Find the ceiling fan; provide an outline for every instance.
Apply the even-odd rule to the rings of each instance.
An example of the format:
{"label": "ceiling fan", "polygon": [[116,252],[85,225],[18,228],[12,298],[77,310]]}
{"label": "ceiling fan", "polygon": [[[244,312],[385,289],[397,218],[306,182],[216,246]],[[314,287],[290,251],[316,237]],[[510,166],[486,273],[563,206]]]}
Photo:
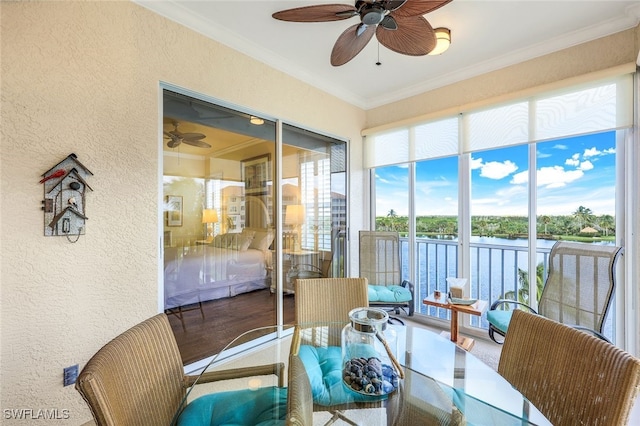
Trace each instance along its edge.
{"label": "ceiling fan", "polygon": [[324,22],[342,20],[356,16],[360,17],[361,22],[346,29],[338,38],[331,53],[331,65],[336,66],[343,65],[355,57],[368,43],[375,33],[378,40],[382,45],[398,53],[413,56],[420,56],[428,54],[436,45],[436,36],[432,27],[423,15],[439,8],[453,0],[430,1],[426,0],[357,0],[354,6],[343,4],[332,4],[308,6],[284,10],[274,13],[272,17],[279,20],[297,22]]}
{"label": "ceiling fan", "polygon": [[173,149],[183,143],[197,147],[204,148],[211,148],[211,145],[201,140],[207,137],[203,134],[199,133],[183,133],[178,130],[178,123],[173,121],[174,130],[170,131],[164,131],[165,137],[169,139],[167,146]]}

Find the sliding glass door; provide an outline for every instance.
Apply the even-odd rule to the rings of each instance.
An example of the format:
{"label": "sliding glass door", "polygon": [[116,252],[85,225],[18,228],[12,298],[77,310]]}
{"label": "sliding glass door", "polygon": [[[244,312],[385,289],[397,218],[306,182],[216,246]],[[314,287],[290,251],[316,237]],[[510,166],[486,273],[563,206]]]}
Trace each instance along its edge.
{"label": "sliding glass door", "polygon": [[346,143],[339,140],[172,90],[163,90],[163,243],[164,259],[162,283],[164,290],[164,310],[168,314],[185,363],[193,362],[219,352],[231,340],[247,330],[268,325],[293,323],[296,279],[302,277],[339,276],[344,273],[346,214]]}

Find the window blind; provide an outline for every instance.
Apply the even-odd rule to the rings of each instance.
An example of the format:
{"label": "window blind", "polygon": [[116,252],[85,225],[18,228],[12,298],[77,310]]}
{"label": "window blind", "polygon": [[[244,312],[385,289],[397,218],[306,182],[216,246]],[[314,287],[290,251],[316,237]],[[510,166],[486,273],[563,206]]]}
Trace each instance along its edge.
{"label": "window blind", "polygon": [[627,128],[633,126],[633,74],[628,73],[540,93],[505,103],[468,111],[447,118],[401,126],[397,128],[368,134],[364,142],[364,167],[370,168],[435,158],[540,141]]}

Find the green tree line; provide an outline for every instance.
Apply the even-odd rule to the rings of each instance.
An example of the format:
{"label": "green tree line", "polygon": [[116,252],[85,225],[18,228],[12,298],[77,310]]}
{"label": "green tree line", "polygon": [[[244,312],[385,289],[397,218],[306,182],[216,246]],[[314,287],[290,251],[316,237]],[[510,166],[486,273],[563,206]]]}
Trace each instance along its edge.
{"label": "green tree line", "polygon": [[[590,239],[596,237],[602,239],[615,239],[615,218],[610,215],[596,215],[590,209],[580,205],[571,215],[541,215],[537,217],[537,233],[539,238],[557,239],[563,236]],[[477,236],[508,238],[526,238],[528,234],[528,218],[524,216],[472,216],[471,221],[472,235]],[[418,237],[455,237],[458,233],[458,216],[417,216],[416,221],[416,233]],[[380,216],[376,218],[376,230],[396,231],[406,236],[409,230],[408,217],[398,215],[392,208],[386,216]]]}

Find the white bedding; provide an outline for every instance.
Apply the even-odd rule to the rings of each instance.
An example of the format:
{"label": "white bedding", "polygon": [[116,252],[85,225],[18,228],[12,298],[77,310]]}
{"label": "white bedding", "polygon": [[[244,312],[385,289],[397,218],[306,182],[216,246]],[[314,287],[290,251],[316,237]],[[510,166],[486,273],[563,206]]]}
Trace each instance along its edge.
{"label": "white bedding", "polygon": [[243,250],[237,250],[206,245],[177,248],[165,248],[165,268],[164,273],[165,295],[165,309],[186,305],[208,300],[234,296],[241,293],[269,287],[267,281],[268,271],[271,261],[271,252],[267,250],[261,250],[250,248]]}

